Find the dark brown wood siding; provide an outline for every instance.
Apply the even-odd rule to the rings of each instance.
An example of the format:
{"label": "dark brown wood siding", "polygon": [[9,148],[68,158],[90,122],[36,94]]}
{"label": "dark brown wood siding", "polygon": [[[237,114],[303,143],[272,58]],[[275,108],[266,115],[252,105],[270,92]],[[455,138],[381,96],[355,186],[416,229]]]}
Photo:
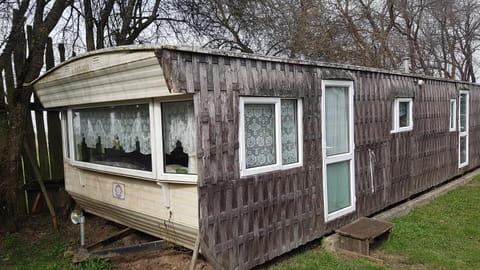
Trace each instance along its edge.
{"label": "dark brown wood siding", "polygon": [[[454,177],[480,164],[480,122],[472,117],[480,113],[479,106],[470,106],[470,164],[460,172],[458,168],[458,132],[449,132],[449,100],[458,96],[459,84],[437,80],[425,80],[425,85],[421,87],[417,85],[418,78],[395,74],[329,67],[245,57],[241,57],[167,49],[163,49],[156,52],[165,74],[171,91],[194,93],[195,113],[197,117],[197,134],[199,178],[198,182],[201,249],[203,254],[218,267],[229,269],[249,269],[319,237],[325,233],[347,223],[360,216],[366,216]],[[239,178],[239,99],[242,96],[294,97],[303,99],[303,120],[304,160],[303,167]],[[341,218],[325,223],[323,198],[321,116],[321,83],[322,79],[346,79],[354,82],[354,122],[356,198],[356,211]],[[393,100],[397,97],[413,97],[414,131],[391,134],[391,109]],[[467,85],[471,91],[470,104],[480,101],[478,86]],[[369,169],[373,165],[373,175]]]}

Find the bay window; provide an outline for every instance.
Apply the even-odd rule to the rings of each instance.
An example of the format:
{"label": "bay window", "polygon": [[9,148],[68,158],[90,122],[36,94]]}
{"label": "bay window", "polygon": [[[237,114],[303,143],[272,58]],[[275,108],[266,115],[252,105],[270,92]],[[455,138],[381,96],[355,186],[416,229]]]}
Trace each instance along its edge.
{"label": "bay window", "polygon": [[137,104],[131,105],[112,106],[72,110],[73,142],[74,161],[80,162],[127,169],[152,172],[152,167],[151,134],[149,104]]}
{"label": "bay window", "polygon": [[87,169],[116,174],[138,177],[151,180],[183,182],[193,182],[197,181],[196,126],[193,101],[191,99],[178,101],[154,101],[146,103],[118,105],[73,109],[68,110],[64,137],[68,142],[68,148],[65,152],[66,159],[70,156],[70,163],[75,166]]}

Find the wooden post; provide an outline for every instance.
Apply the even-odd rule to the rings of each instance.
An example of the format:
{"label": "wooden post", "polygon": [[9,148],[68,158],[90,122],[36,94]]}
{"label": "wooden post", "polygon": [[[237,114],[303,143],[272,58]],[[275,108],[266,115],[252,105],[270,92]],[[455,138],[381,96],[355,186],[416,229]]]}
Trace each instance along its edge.
{"label": "wooden post", "polygon": [[200,233],[198,233],[196,240],[194,250],[193,249],[192,259],[189,268],[189,270],[194,270],[195,266],[199,251],[200,241]]}

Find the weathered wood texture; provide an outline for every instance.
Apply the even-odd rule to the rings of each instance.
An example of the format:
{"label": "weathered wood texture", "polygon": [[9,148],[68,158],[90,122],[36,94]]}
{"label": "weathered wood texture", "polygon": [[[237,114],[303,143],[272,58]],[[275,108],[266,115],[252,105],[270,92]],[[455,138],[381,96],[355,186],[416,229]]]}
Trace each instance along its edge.
{"label": "weathered wood texture", "polygon": [[[480,121],[473,118],[480,113],[480,107],[470,106],[470,165],[462,170],[458,170],[458,132],[449,132],[449,99],[458,96],[458,87],[455,83],[438,80],[427,80],[423,87],[418,86],[416,77],[347,68],[343,69],[255,58],[219,55],[170,49],[163,49],[156,52],[171,91],[194,93],[195,113],[197,117],[197,143],[199,176],[198,184],[200,215],[201,252],[218,267],[229,269],[249,269],[310,241],[361,216],[366,216],[454,177],[480,164]],[[239,96],[297,97],[303,99],[304,167],[239,178]],[[354,82],[354,95],[356,212],[326,223],[324,219],[322,174],[321,101],[321,83],[322,79],[348,79]],[[395,97],[413,97],[414,130],[409,132],[391,133],[391,107]],[[470,104],[480,100],[479,86],[467,85],[470,90]],[[369,150],[374,152],[372,192],[369,158]]]}

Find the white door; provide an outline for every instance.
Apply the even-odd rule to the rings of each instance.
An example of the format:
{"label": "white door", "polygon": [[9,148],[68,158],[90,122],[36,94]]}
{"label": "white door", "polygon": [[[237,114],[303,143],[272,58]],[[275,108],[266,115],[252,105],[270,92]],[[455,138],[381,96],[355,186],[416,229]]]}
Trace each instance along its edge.
{"label": "white door", "polygon": [[461,168],[468,165],[469,159],[468,161],[469,151],[469,91],[460,91],[459,102],[459,168]]}
{"label": "white door", "polygon": [[344,215],[355,210],[355,192],[354,169],[354,151],[353,98],[353,82],[349,81],[322,81],[322,132],[323,154],[323,178],[325,219],[328,221]]}

